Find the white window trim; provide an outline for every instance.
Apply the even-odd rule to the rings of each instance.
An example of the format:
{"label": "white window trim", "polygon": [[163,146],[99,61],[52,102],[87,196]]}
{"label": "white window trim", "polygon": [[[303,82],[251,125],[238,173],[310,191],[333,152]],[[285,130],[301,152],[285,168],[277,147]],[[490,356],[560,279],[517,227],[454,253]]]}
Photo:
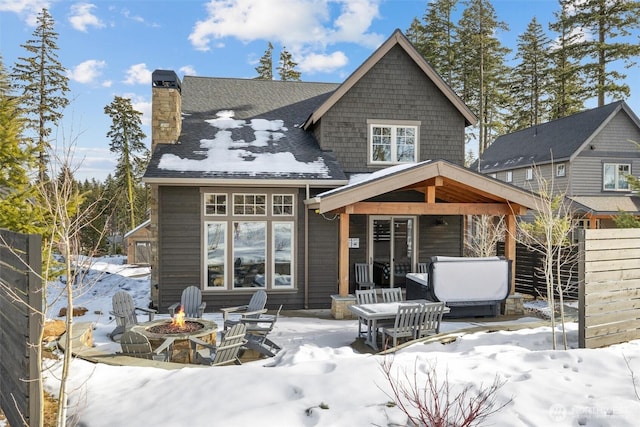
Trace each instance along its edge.
{"label": "white window trim", "polygon": [[[607,162],[603,163],[602,176],[602,187],[603,191],[612,192],[628,192],[632,189],[629,185],[627,179],[627,188],[619,188],[618,184],[619,180],[619,166],[628,166],[629,174],[633,173],[632,172],[631,167],[631,163],[617,162]],[[605,188],[605,170],[607,166],[615,166],[615,171],[614,184],[615,188]]]}
{"label": "white window trim", "polygon": [[[290,193],[275,193],[271,195],[271,212],[272,216],[277,217],[291,217],[295,216],[295,212],[296,200],[295,195]],[[276,214],[274,208],[275,204],[274,200],[276,196],[287,196],[291,197],[292,201],[291,204],[292,212],[289,214]]]}
{"label": "white window trim", "polygon": [[506,171],[505,178],[505,182],[509,182],[509,183],[513,181],[513,171]]}
{"label": "white window trim", "polygon": [[[271,238],[272,242],[271,253],[271,272],[272,272],[269,289],[294,289],[295,267],[295,222],[291,221],[273,221],[271,224]],[[291,281],[289,286],[276,286],[275,282],[276,276],[276,268],[275,263],[276,259],[275,254],[276,249],[275,228],[277,224],[290,224],[292,229],[290,246],[291,248],[291,260],[290,271]]]}
{"label": "white window trim", "polygon": [[556,176],[559,177],[565,177],[566,175],[566,164],[564,163],[558,163],[560,164],[556,164]]}
{"label": "white window trim", "polygon": [[[227,282],[229,277],[228,252],[229,247],[228,242],[229,237],[228,232],[228,221],[205,221],[204,224],[203,234],[204,236],[203,240],[204,270],[204,290],[209,291],[214,291],[219,292],[228,290]],[[223,276],[223,286],[209,286],[208,267],[208,237],[207,230],[209,224],[222,224],[224,227],[225,244],[224,245],[223,267],[224,271]]]}
{"label": "white window trim", "polygon": [[[229,213],[229,196],[227,193],[213,192],[203,193],[203,207],[205,216],[227,216]],[[212,213],[207,213],[207,206],[210,205],[206,202],[207,196],[225,196],[225,205],[224,203],[226,214]],[[217,204],[213,206],[222,206]]]}
{"label": "white window trim", "polygon": [[[419,162],[420,121],[388,120],[376,120],[370,119],[367,120],[368,130],[368,163],[375,165],[386,165]],[[388,161],[373,161],[373,127],[391,127],[392,131],[391,154],[392,160]],[[415,128],[415,137],[413,161],[409,162],[403,161],[404,162],[397,161],[397,156],[396,129],[401,127],[406,128]]]}
{"label": "white window trim", "polygon": [[533,179],[533,168],[527,168],[525,171],[525,178],[528,182],[529,181]]}

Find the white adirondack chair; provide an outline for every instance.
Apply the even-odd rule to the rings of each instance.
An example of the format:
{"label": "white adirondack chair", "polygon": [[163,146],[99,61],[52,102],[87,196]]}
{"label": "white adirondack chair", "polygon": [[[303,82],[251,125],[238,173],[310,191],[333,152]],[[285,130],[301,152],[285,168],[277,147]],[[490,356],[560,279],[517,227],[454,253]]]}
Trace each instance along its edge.
{"label": "white adirondack chair", "polygon": [[200,289],[195,286],[189,286],[182,291],[181,302],[172,304],[167,308],[172,318],[174,317],[176,310],[181,306],[187,318],[201,318],[204,312],[207,303],[202,301],[202,294]]}
{"label": "white adirondack chair", "polygon": [[122,334],[120,341],[122,352],[118,354],[152,360],[168,362],[171,356],[175,337],[167,338],[157,349],[153,350],[151,345],[147,337],[135,331],[127,331]]}
{"label": "white adirondack chair", "polygon": [[382,328],[382,341],[385,348],[387,347],[387,341],[388,337],[393,337],[393,347],[397,347],[398,338],[409,338],[413,339],[415,336],[415,327],[420,315],[422,308],[422,304],[404,304],[399,306],[393,326],[386,326]]}
{"label": "white adirondack chair", "polygon": [[198,363],[213,366],[219,366],[234,363],[240,365],[242,364],[239,358],[239,350],[248,342],[245,338],[246,332],[246,325],[242,323],[238,323],[230,328],[224,335],[219,345],[216,346],[205,342],[197,338],[193,337],[189,338],[191,344],[192,360]]}
{"label": "white adirondack chair", "polygon": [[109,335],[112,340],[117,341],[117,336],[131,329],[133,326],[138,324],[137,315],[136,310],[147,314],[149,321],[153,320],[154,316],[158,311],[149,308],[135,307],[133,299],[129,293],[125,291],[117,291],[112,298],[112,309],[109,314],[113,315],[116,321],[116,327]]}
{"label": "white adirondack chair", "polygon": [[[223,314],[224,326],[225,331],[230,327],[241,322],[241,319],[248,318],[259,318],[261,314],[265,313],[267,311],[265,308],[267,297],[267,293],[261,289],[253,294],[248,304],[240,306],[221,308]],[[238,315],[232,319],[230,316],[231,314]]]}
{"label": "white adirondack chair", "polygon": [[402,290],[401,288],[382,288],[381,290],[383,302],[399,302],[403,301],[403,297]]}

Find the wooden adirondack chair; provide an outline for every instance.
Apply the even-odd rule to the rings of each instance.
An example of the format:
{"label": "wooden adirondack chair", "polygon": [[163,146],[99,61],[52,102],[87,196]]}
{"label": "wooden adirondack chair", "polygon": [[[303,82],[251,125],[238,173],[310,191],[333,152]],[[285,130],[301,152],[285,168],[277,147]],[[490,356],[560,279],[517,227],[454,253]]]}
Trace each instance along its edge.
{"label": "wooden adirondack chair", "polygon": [[[366,304],[377,303],[377,295],[375,289],[371,288],[372,289],[360,290],[355,291],[356,300],[356,304]],[[363,332],[366,332],[368,327],[367,320],[362,318],[363,317],[358,317],[359,322],[358,327],[358,339],[362,336]],[[365,331],[362,330],[362,325],[366,326],[365,327]]]}
{"label": "wooden adirondack chair", "polygon": [[422,308],[416,324],[416,329],[415,338],[420,338],[439,333],[440,325],[444,310],[445,304],[444,302],[436,302],[432,303],[422,304]]}
{"label": "wooden adirondack chair", "polygon": [[275,315],[262,315],[258,318],[242,318],[241,322],[247,326],[246,335],[247,342],[245,345],[247,348],[255,350],[268,357],[273,357],[282,348],[267,337],[267,336],[272,330],[280,314],[283,305],[281,305]]}
{"label": "wooden adirondack chair", "polygon": [[219,366],[234,363],[239,365],[242,364],[239,358],[239,350],[248,342],[245,338],[246,332],[246,325],[242,323],[238,323],[230,328],[224,335],[219,345],[215,346],[194,337],[189,338],[191,344],[192,360],[198,363],[213,366]]}
{"label": "wooden adirondack chair", "polygon": [[357,285],[359,290],[366,289],[372,289],[375,287],[375,283],[370,279],[370,271],[369,264],[363,263],[355,263],[354,266],[355,277],[355,281]]}
{"label": "wooden adirondack chair", "polygon": [[138,323],[136,311],[140,311],[147,314],[149,321],[152,321],[157,311],[153,309],[139,307],[135,307],[133,299],[129,293],[125,291],[117,291],[112,298],[112,311],[109,313],[114,316],[116,321],[116,327],[109,335],[112,340],[117,341],[117,336],[122,334]]}
{"label": "wooden adirondack chair", "polygon": [[167,362],[169,361],[172,353],[175,337],[167,338],[157,349],[153,350],[151,345],[147,337],[135,331],[127,331],[122,334],[120,341],[122,352],[118,354],[152,360],[155,360]]}
{"label": "wooden adirondack chair", "polygon": [[382,341],[385,348],[387,347],[387,341],[388,337],[393,337],[393,347],[397,347],[398,338],[415,338],[415,327],[420,315],[422,308],[422,304],[404,304],[399,306],[393,326],[386,326],[382,328]]}
{"label": "wooden adirondack chair", "polygon": [[399,302],[403,301],[403,297],[402,290],[401,288],[382,288],[381,290],[383,302]]}
{"label": "wooden adirondack chair", "polygon": [[187,318],[202,318],[203,313],[207,303],[202,301],[202,294],[200,289],[195,286],[189,286],[182,291],[181,302],[172,304],[167,308],[172,318],[174,317],[176,310],[181,306]]}
{"label": "wooden adirondack chair", "polygon": [[[259,318],[261,314],[265,313],[267,311],[265,308],[267,297],[267,293],[263,290],[259,290],[253,294],[248,304],[234,307],[220,308],[223,314],[224,326],[225,331],[230,327],[236,324],[240,323],[241,319],[246,318]],[[229,314],[237,314],[241,316],[233,319],[230,318]]]}

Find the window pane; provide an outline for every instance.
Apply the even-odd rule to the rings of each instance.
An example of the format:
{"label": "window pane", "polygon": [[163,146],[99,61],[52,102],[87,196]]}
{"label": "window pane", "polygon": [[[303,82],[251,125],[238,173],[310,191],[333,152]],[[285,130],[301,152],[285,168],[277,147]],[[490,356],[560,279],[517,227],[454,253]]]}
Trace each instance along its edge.
{"label": "window pane", "polygon": [[615,165],[611,164],[604,164],[604,170],[603,177],[604,189],[611,189],[611,190],[615,189],[616,176],[616,170]]}
{"label": "window pane", "polygon": [[226,231],[226,223],[214,223],[210,222],[205,224],[206,240],[207,245],[206,250],[207,286],[216,288],[225,287]]}
{"label": "window pane", "polygon": [[273,287],[292,287],[293,255],[293,223],[273,223],[273,241],[274,249],[273,253],[274,265]]}
{"label": "window pane", "polygon": [[388,162],[392,160],[391,157],[391,127],[373,127],[372,144],[372,161],[384,161]]}
{"label": "window pane", "polygon": [[233,199],[234,206],[233,207],[233,211],[235,215],[266,215],[266,195],[262,194],[234,194]]}
{"label": "window pane", "polygon": [[265,287],[265,282],[266,237],[266,223],[262,222],[233,222],[233,248],[234,270],[234,287]]}
{"label": "window pane", "polygon": [[226,215],[226,194],[204,194],[205,202],[205,215]]}
{"label": "window pane", "polygon": [[272,195],[272,208],[274,216],[289,216],[293,215],[293,195]]}
{"label": "window pane", "polygon": [[618,189],[622,189],[625,190],[629,188],[628,183],[626,176],[629,175],[630,168],[629,165],[625,164],[623,165],[618,165]]}

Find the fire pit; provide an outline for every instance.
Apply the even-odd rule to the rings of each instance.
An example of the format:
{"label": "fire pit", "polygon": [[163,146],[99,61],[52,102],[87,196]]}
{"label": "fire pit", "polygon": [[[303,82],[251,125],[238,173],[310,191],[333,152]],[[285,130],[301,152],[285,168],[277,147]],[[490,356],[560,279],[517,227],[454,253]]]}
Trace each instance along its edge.
{"label": "fire pit", "polygon": [[202,319],[185,319],[183,313],[178,313],[174,319],[161,319],[136,325],[131,329],[146,336],[149,340],[153,348],[160,346],[166,339],[171,337],[175,338],[173,353],[171,357],[171,361],[182,363],[191,363],[191,359],[189,337],[195,337],[215,345],[217,332],[217,324],[211,321]]}

